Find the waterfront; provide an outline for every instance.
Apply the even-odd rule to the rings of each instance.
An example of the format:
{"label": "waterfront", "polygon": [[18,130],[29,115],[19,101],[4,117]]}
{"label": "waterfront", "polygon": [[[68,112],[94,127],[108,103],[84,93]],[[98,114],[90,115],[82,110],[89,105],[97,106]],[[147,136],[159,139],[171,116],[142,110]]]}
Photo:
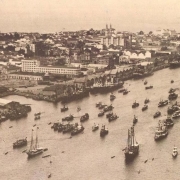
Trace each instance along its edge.
{"label": "waterfront", "polygon": [[[0,173],[2,180],[11,179],[27,180],[38,179],[47,179],[48,174],[52,173],[51,179],[55,180],[60,179],[66,180],[71,179],[79,180],[83,179],[98,180],[120,179],[124,180],[137,179],[177,179],[180,174],[178,170],[180,165],[178,165],[179,157],[173,159],[171,155],[174,144],[180,149],[180,143],[177,138],[180,134],[179,130],[180,126],[179,119],[175,120],[175,125],[169,130],[169,134],[167,138],[159,142],[154,142],[154,133],[159,119],[163,119],[167,113],[167,107],[158,108],[158,102],[162,99],[167,99],[169,88],[179,88],[179,80],[180,74],[179,69],[164,69],[153,74],[155,75],[146,78],[148,85],[153,85],[153,89],[145,90],[145,86],[142,80],[130,80],[125,82],[124,87],[131,91],[126,95],[113,91],[117,98],[110,103],[109,94],[105,94],[91,95],[81,100],[72,102],[68,104],[69,110],[61,114],[60,109],[62,107],[61,103],[55,104],[42,101],[35,101],[24,97],[14,96],[5,97],[6,99],[18,101],[22,104],[31,104],[32,109],[27,118],[14,121],[8,121],[0,123],[0,156],[1,160],[0,164],[1,168]],[[80,134],[69,139],[70,134],[64,134],[53,131],[48,123],[53,122],[61,121],[61,118],[71,113],[76,117],[79,117],[87,112],[90,116],[89,120],[83,123],[85,129],[83,134]],[[43,154],[51,154],[51,157],[41,158],[41,155],[28,161],[26,153],[22,153],[23,150],[29,148],[29,142],[27,147],[13,150],[12,145],[18,138],[28,137],[28,141],[30,141],[31,135],[31,130],[35,123],[39,128],[39,145],[49,150]],[[126,165],[123,150],[126,146],[127,134],[127,130],[131,126],[134,115],[138,116],[138,122],[135,126],[136,139],[140,145],[140,150],[139,154],[132,163]],[[96,116],[100,110],[95,107],[95,103],[101,101],[107,105],[112,103],[114,107],[114,111],[119,117],[117,120],[109,123],[105,116],[101,117]],[[109,133],[105,138],[100,138],[99,131],[92,132],[92,126],[94,122],[100,125],[104,124],[109,128]],[[145,98],[150,98],[149,109],[143,112],[141,109],[143,107]],[[34,121],[34,113],[43,112],[40,120]],[[152,118],[157,109],[161,111],[162,116],[156,119]],[[132,110],[132,105],[135,100],[141,105],[137,108]],[[79,118],[74,118],[73,122],[80,122]],[[77,112],[77,106],[81,106],[81,111]],[[174,84],[169,83],[173,78]],[[4,155],[5,152],[10,152],[6,155]],[[8,126],[13,126],[10,130]],[[179,90],[175,91],[179,94]],[[115,156],[112,160],[111,156]],[[148,159],[146,163],[143,162]]]}

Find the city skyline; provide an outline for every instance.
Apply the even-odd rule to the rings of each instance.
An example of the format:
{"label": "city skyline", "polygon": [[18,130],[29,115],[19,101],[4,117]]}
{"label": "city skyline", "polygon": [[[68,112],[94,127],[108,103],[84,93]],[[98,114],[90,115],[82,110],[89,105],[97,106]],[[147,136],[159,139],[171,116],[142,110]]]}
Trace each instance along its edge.
{"label": "city skyline", "polygon": [[93,0],[85,0],[87,1],[79,0],[73,1],[67,0],[63,1],[61,0],[57,0],[45,1],[41,0],[37,1],[33,0],[29,1],[17,0],[9,1],[11,0],[0,0],[0,10],[1,14],[0,21],[1,26],[0,31],[3,32],[35,32],[46,33],[53,32],[68,31],[87,30],[91,28],[99,30],[105,28],[106,24],[111,24],[116,30],[121,31],[127,31],[136,32],[141,30],[147,32],[155,30],[159,28],[164,28],[180,30],[179,24],[180,20],[180,13],[178,9],[180,3],[176,0],[168,0],[165,2],[161,0],[157,1],[153,0],[149,2],[142,0],[137,0],[134,2],[130,0],[120,0],[122,1],[114,0],[112,1],[108,0],[104,1],[100,0],[97,2]]}

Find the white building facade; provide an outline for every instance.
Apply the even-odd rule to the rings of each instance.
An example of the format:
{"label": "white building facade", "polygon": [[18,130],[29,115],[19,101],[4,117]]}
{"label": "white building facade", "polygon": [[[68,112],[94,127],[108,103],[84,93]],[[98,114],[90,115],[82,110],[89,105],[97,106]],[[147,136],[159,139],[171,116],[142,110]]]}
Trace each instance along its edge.
{"label": "white building facade", "polygon": [[80,70],[78,68],[68,67],[51,66],[40,66],[40,62],[36,60],[22,60],[22,71],[25,72],[33,72],[46,73],[59,74],[66,75],[72,77],[77,75],[80,74]]}

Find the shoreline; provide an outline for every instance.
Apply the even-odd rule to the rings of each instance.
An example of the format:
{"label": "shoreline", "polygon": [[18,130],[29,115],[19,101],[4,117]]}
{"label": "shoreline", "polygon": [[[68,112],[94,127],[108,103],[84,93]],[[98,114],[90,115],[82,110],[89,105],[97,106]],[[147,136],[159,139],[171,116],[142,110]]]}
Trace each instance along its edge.
{"label": "shoreline", "polygon": [[[30,92],[14,91],[8,91],[4,93],[0,94],[0,98],[1,98],[13,95],[22,96],[28,98],[30,98],[37,101],[44,101],[52,103],[57,103],[59,102],[64,103],[68,103],[73,101],[77,99],[81,99],[85,97],[89,96],[89,93],[94,94],[94,93],[89,92],[91,91],[90,89],[88,90],[78,94],[74,94],[74,97],[73,95],[71,96],[65,97],[67,96],[61,96],[54,98],[50,96],[46,95],[37,95]],[[153,75],[150,76],[153,76],[156,71],[162,70],[169,67],[164,66],[160,66],[162,67],[157,67],[154,71]],[[131,79],[135,79],[131,76],[130,77],[122,78],[122,82],[123,80],[124,82]],[[68,98],[67,102],[63,99]],[[149,76],[142,78],[139,79],[143,79],[148,77]],[[113,91],[117,90],[115,89],[113,90],[111,91]],[[107,92],[109,91],[105,92],[105,93],[109,93]]]}

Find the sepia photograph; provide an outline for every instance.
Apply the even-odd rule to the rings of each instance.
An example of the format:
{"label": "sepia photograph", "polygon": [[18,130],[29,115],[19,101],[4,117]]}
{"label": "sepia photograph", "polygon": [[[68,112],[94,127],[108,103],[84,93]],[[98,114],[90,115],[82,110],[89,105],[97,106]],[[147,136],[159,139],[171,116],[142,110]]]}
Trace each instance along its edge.
{"label": "sepia photograph", "polygon": [[178,153],[180,145],[180,84],[180,1],[176,0],[134,0],[49,0],[0,0],[0,168],[0,180],[135,180],[176,180],[180,179],[180,161]]}

